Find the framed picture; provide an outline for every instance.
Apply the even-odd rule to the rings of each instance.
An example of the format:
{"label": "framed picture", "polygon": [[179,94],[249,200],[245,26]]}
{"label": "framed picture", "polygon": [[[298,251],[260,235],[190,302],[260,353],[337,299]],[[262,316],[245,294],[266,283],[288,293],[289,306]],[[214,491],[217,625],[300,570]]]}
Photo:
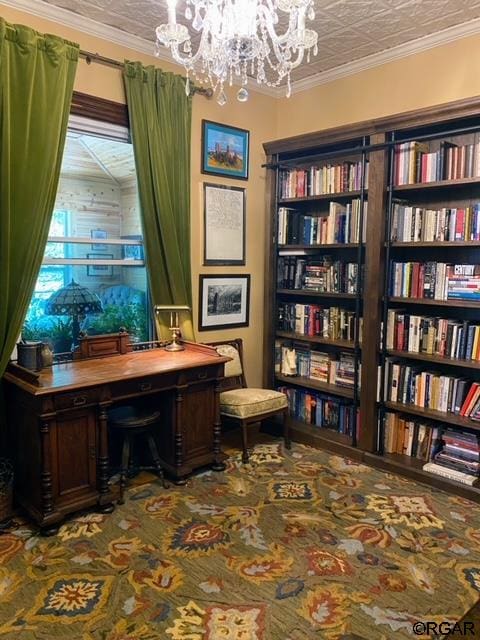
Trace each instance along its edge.
{"label": "framed picture", "polygon": [[[126,244],[122,245],[123,253],[123,259],[144,260],[144,254],[143,245],[138,244],[134,244],[130,245]],[[143,237],[140,235],[129,235],[125,236],[121,236],[121,239],[128,239],[132,240],[141,241]]]}
{"label": "framed picture", "polygon": [[[100,229],[91,229],[91,239],[107,239],[107,231]],[[105,244],[91,244],[91,251],[107,251],[107,245]]]}
{"label": "framed picture", "polygon": [[247,180],[248,178],[249,148],[249,131],[205,120],[202,120],[202,173]]}
{"label": "framed picture", "polygon": [[[87,265],[87,276],[113,277],[113,265],[93,265]],[[86,258],[92,260],[99,259],[104,260],[113,259],[113,254],[106,254],[88,253]]]}
{"label": "framed picture", "polygon": [[245,188],[235,187],[214,184],[204,183],[204,265],[245,265],[245,227],[246,217]]}
{"label": "framed picture", "polygon": [[199,330],[214,330],[248,326],[249,320],[250,274],[234,275],[199,275]]}

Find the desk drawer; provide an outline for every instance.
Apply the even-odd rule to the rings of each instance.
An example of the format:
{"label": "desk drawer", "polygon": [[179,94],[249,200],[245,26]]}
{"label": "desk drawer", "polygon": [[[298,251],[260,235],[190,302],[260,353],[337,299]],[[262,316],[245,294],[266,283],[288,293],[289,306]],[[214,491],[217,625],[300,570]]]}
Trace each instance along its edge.
{"label": "desk drawer", "polygon": [[183,371],[179,373],[178,382],[180,385],[187,384],[191,384],[196,382],[200,383],[208,380],[212,380],[218,377],[219,366],[215,365],[213,366],[201,367],[194,369]]}
{"label": "desk drawer", "polygon": [[112,394],[112,398],[116,399],[120,399],[128,397],[158,392],[175,386],[176,382],[176,375],[173,373],[167,375],[156,377],[149,377],[142,379],[130,380],[123,382],[118,382],[112,385],[111,384]]}
{"label": "desk drawer", "polygon": [[80,408],[96,404],[99,400],[99,393],[98,389],[89,389],[81,391],[59,394],[54,397],[55,410],[65,410],[75,408]]}

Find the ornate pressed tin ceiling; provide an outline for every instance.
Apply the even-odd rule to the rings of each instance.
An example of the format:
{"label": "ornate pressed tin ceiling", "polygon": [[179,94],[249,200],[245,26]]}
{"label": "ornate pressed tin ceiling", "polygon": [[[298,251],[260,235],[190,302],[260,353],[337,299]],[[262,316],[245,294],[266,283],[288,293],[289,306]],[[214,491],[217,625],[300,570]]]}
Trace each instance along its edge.
{"label": "ornate pressed tin ceiling", "polygon": [[[480,0],[315,0],[316,18],[308,26],[319,33],[319,55],[308,64],[304,63],[291,75],[294,81],[303,80],[352,62],[460,25],[464,25],[480,17]],[[101,24],[110,26],[151,42],[153,52],[154,30],[157,25],[167,21],[167,9],[166,0],[44,0],[48,4],[62,8]],[[189,25],[182,17],[184,13],[184,0],[178,0],[177,13],[179,21]],[[23,0],[19,4],[43,5],[41,1]]]}

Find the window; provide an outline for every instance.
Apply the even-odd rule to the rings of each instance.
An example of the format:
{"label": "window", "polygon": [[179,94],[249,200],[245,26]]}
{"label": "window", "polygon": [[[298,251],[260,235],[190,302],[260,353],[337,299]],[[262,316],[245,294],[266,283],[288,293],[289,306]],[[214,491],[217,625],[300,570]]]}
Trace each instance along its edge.
{"label": "window", "polygon": [[71,117],[69,125],[56,200],[43,261],[25,321],[22,334],[24,339],[49,341],[57,354],[71,349],[73,316],[52,315],[48,302],[54,294],[73,281],[99,297],[103,309],[102,313],[82,315],[78,318],[82,329],[91,334],[116,332],[122,327],[127,329],[135,342],[148,341],[150,336],[150,316],[142,234],[133,151],[126,129],[77,117]]}

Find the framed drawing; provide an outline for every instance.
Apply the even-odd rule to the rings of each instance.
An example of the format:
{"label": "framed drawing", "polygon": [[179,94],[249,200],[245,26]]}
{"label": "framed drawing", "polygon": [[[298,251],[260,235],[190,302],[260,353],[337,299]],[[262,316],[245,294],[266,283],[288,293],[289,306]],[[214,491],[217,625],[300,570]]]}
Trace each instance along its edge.
{"label": "framed drawing", "polygon": [[249,146],[249,131],[226,125],[205,120],[202,120],[202,173],[207,174],[248,180]]}
{"label": "framed drawing", "polygon": [[[100,229],[91,229],[91,239],[107,239],[107,231]],[[107,251],[107,245],[105,244],[91,244],[91,251]]]}
{"label": "framed drawing", "polygon": [[[113,277],[113,265],[98,265],[92,264],[87,266],[87,276]],[[99,259],[104,260],[113,259],[113,254],[106,254],[88,253],[87,258],[91,260]]]}
{"label": "framed drawing", "polygon": [[237,275],[224,274],[220,275],[199,275],[199,330],[214,330],[248,326],[249,318],[250,274]]}
{"label": "framed drawing", "polygon": [[[131,245],[127,244],[122,245],[123,253],[123,259],[138,260],[144,260],[144,254],[143,245],[139,244],[133,244]],[[142,235],[128,235],[126,236],[121,236],[121,239],[125,240],[130,239],[128,240],[142,241]]]}
{"label": "framed drawing", "polygon": [[245,228],[246,216],[245,189],[240,187],[233,187],[222,185],[204,183],[204,265],[245,265]]}

